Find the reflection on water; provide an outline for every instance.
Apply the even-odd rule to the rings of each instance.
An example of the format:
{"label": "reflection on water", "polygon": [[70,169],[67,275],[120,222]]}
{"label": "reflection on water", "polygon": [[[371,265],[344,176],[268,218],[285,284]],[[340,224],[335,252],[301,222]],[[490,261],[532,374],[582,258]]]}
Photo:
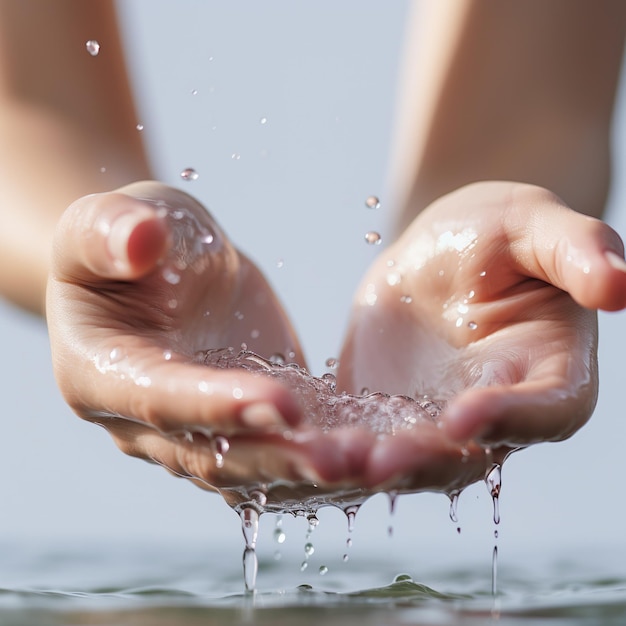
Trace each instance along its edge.
{"label": "reflection on water", "polygon": [[502,570],[499,574],[499,592],[496,598],[491,595],[489,572],[472,566],[436,568],[426,567],[418,580],[417,573],[393,574],[393,563],[375,559],[360,562],[352,569],[332,569],[324,577],[311,573],[308,583],[302,583],[295,574],[296,564],[266,560],[260,564],[260,591],[253,595],[244,593],[238,560],[213,553],[214,559],[208,563],[205,550],[165,548],[156,544],[151,546],[97,545],[35,549],[1,546],[4,557],[0,572],[0,624],[29,626],[84,625],[213,625],[246,624],[351,626],[356,625],[437,625],[498,623],[504,625],[597,625],[626,623],[626,575],[600,575],[579,555],[580,562],[542,564],[540,568]]}

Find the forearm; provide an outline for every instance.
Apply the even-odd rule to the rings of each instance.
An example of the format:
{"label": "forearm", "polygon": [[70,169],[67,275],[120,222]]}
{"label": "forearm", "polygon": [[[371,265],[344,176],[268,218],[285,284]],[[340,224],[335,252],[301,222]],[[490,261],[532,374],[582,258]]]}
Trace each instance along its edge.
{"label": "forearm", "polygon": [[[124,66],[121,47],[117,33],[112,2],[100,0],[87,3],[80,0],[2,0],[0,4],[0,293],[18,305],[42,314],[52,234],[59,216],[74,199],[86,194],[112,188],[149,175]],[[101,55],[92,58],[85,49],[85,42],[92,37],[102,43]]]}
{"label": "forearm", "polygon": [[426,3],[412,16],[409,28],[391,180],[399,232],[426,206],[438,197],[469,182],[492,179],[511,180],[534,183],[551,189],[577,210],[598,216],[602,213],[609,184],[610,163],[609,152],[612,110],[623,52],[626,17],[626,4],[621,0],[590,2],[583,0],[497,0],[440,0]]}

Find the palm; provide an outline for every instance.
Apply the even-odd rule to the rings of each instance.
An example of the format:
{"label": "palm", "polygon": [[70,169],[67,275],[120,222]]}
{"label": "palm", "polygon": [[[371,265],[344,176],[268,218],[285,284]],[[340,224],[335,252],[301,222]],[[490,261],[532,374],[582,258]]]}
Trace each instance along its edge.
{"label": "palm", "polygon": [[486,441],[516,446],[539,440],[565,438],[581,425],[591,412],[597,389],[595,358],[597,338],[595,313],[576,304],[568,293],[529,274],[524,265],[526,228],[510,229],[511,212],[502,193],[475,200],[467,192],[447,197],[420,215],[398,241],[373,265],[360,289],[342,359],[341,383],[350,390],[365,388],[412,395],[426,393],[448,401],[461,417],[455,428]]}

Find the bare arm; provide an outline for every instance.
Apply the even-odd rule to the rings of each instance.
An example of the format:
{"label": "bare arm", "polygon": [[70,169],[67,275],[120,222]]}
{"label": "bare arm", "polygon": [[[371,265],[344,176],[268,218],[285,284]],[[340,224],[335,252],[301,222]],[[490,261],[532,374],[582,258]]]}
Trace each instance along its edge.
{"label": "bare arm", "polygon": [[610,171],[609,145],[612,110],[626,33],[626,4],[621,0],[590,2],[583,0],[497,0],[440,0],[416,5],[408,29],[406,61],[399,104],[396,148],[391,180],[398,212],[398,229],[400,233],[421,210],[437,198],[467,183],[488,179],[514,180],[533,183],[551,189],[577,210],[600,217],[608,191]]}
{"label": "bare arm", "polygon": [[[53,230],[61,213],[75,199],[86,194],[116,187],[131,181],[148,177],[149,171],[141,141],[118,34],[112,0],[54,0],[0,0],[0,293],[17,304],[42,314]],[[101,54],[92,57],[84,46],[90,38],[101,42]]]}

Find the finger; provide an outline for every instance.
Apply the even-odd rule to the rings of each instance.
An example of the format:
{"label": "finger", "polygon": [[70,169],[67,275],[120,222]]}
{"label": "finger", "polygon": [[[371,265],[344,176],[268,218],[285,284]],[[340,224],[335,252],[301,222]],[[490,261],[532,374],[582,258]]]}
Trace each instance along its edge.
{"label": "finger", "polygon": [[418,429],[396,433],[396,436],[387,437],[378,442],[369,459],[366,478],[368,484],[404,491],[443,491],[448,493],[466,486],[482,478],[489,462],[483,449],[474,444],[468,444],[463,447],[448,440],[437,426],[421,425]]}
{"label": "finger", "polygon": [[168,246],[168,230],[164,220],[159,216],[154,205],[124,193],[112,192],[86,196],[73,203],[64,213],[55,232],[53,259],[53,271],[59,279],[83,282],[91,282],[99,280],[135,280],[147,274],[165,254]]}
{"label": "finger", "polygon": [[[285,429],[299,423],[302,417],[299,405],[287,388],[271,378],[239,369],[219,369],[188,362],[185,357],[168,350],[162,351],[148,340],[138,336],[119,336],[119,345],[125,346],[102,354],[97,351],[86,362],[83,355],[76,355],[76,362],[84,365],[64,374],[60,383],[67,401],[78,415],[87,419],[98,419],[103,415],[120,416],[147,424],[164,433],[181,432],[195,429],[228,433],[244,429],[251,430]],[[99,407],[97,412],[92,412],[92,407]]]}
{"label": "finger", "polygon": [[560,199],[544,189],[526,185],[516,185],[511,194],[511,204],[504,221],[506,228],[511,239],[511,252],[524,273],[554,285],[567,292],[582,306],[593,309],[618,310],[626,307],[626,263],[624,259],[624,246],[618,234],[604,222],[569,209]]}
{"label": "finger", "polygon": [[590,381],[573,393],[558,376],[548,376],[541,380],[529,380],[517,384],[471,389],[458,396],[446,409],[441,417],[442,429],[451,440],[459,442],[474,440],[487,445],[505,445],[511,447],[523,446],[544,441],[560,441],[569,437],[587,422],[593,411],[596,400],[595,385]]}

